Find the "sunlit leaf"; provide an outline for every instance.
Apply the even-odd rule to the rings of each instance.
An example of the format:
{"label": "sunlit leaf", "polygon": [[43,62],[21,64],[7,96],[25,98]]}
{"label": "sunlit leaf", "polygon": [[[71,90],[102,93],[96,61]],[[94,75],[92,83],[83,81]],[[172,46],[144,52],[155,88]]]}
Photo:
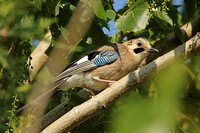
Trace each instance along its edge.
{"label": "sunlit leaf", "polygon": [[117,29],[125,32],[128,31],[132,31],[136,32],[140,30],[145,28],[148,21],[149,16],[147,15],[149,11],[147,7],[149,5],[145,2],[144,2],[142,3],[141,3],[136,7],[132,10],[127,13],[126,15],[122,16],[118,19],[117,20],[115,24],[115,25]]}
{"label": "sunlit leaf", "polygon": [[56,6],[55,9],[55,15],[56,17],[59,13],[60,3],[62,1],[59,1]]}
{"label": "sunlit leaf", "polygon": [[113,19],[116,17],[116,13],[112,10],[107,10],[106,13],[106,17],[112,20]]}
{"label": "sunlit leaf", "polygon": [[100,19],[105,20],[103,21],[107,21],[106,14],[106,13],[102,4],[100,0],[90,0],[89,3],[91,4],[96,16]]}
{"label": "sunlit leaf", "polygon": [[138,4],[139,4],[145,1],[146,0],[128,0],[129,5],[128,3],[129,7],[130,8],[136,8],[134,7],[138,6]]}

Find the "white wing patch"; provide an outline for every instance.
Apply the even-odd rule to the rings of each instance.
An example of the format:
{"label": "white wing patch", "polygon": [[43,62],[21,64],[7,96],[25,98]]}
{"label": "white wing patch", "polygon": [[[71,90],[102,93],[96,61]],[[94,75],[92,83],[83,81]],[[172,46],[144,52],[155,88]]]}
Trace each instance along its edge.
{"label": "white wing patch", "polygon": [[83,62],[88,61],[88,56],[87,55],[85,56],[76,62],[76,64],[79,64]]}

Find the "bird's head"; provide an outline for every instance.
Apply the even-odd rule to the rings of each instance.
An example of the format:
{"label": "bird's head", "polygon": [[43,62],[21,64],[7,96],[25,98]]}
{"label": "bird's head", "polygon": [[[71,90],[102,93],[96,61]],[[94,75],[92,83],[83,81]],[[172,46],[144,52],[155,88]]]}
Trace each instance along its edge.
{"label": "bird's head", "polygon": [[139,56],[143,59],[147,57],[149,54],[150,53],[156,53],[160,52],[156,49],[151,47],[150,43],[146,38],[142,37],[134,37],[134,38],[122,44],[125,45],[128,47],[129,47],[130,50],[134,52],[133,53]]}

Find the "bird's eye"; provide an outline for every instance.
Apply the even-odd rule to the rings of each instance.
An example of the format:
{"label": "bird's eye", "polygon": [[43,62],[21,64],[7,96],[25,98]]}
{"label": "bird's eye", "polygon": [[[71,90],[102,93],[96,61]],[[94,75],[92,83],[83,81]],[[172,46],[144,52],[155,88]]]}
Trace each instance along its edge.
{"label": "bird's eye", "polygon": [[143,44],[140,42],[138,42],[137,45],[140,46]]}

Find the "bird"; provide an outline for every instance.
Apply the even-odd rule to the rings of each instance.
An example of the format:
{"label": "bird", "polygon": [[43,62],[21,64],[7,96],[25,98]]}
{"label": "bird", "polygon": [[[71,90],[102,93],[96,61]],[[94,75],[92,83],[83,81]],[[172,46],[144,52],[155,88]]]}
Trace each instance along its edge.
{"label": "bird", "polygon": [[95,95],[92,90],[100,91],[108,87],[109,85],[114,83],[129,73],[137,69],[140,65],[143,60],[151,53],[156,53],[160,52],[156,49],[151,47],[150,42],[144,37],[139,37],[137,36],[121,44],[117,43],[108,44],[104,45],[97,49],[87,54],[75,62],[74,62],[69,65],[57,76],[51,81],[49,85],[50,89],[35,100],[39,103],[46,102],[52,95],[56,94],[59,90],[63,90],[76,87],[80,87],[85,88],[90,92],[92,96],[96,96]]}

